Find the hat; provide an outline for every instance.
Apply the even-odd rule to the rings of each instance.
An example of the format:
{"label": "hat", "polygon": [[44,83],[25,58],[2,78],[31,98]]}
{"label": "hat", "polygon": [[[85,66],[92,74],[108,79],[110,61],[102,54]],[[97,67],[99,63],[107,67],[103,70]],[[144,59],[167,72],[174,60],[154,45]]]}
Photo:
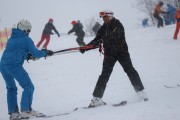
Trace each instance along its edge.
{"label": "hat", "polygon": [[71,23],[73,25],[75,25],[77,23],[74,19]]}
{"label": "hat", "polygon": [[49,18],[49,22],[51,22],[52,24],[53,20],[52,18],[51,18]]}

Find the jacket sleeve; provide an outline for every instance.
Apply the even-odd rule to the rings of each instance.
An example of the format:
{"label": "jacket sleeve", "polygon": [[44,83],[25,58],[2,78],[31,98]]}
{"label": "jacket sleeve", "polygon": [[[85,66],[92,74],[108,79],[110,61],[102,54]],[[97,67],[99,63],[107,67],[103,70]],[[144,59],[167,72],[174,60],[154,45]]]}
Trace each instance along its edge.
{"label": "jacket sleeve", "polygon": [[27,51],[31,53],[33,57],[38,58],[44,57],[48,55],[47,54],[45,50],[38,50],[35,46],[31,38],[27,37]]}
{"label": "jacket sleeve", "polygon": [[56,34],[60,36],[59,32],[57,31],[54,25],[53,26],[53,30],[54,30]]}
{"label": "jacket sleeve", "polygon": [[98,44],[102,42],[103,28],[102,26],[99,31],[97,33],[96,37],[86,45],[94,45],[95,48],[99,46],[100,45]]}
{"label": "jacket sleeve", "polygon": [[73,32],[75,32],[75,27],[73,25],[73,28],[67,33],[69,34]]}

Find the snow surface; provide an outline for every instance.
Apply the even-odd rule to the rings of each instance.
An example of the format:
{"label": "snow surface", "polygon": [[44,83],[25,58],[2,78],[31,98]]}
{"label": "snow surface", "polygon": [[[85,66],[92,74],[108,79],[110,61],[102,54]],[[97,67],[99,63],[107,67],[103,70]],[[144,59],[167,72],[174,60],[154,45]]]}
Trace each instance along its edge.
{"label": "snow surface", "polygon": [[[145,28],[137,28],[140,14],[132,5],[135,0],[128,0],[124,1],[116,0],[111,1],[97,0],[64,0],[37,0],[33,0],[29,1],[19,0],[14,1],[10,0],[1,0],[0,29],[16,24],[21,19],[27,19],[31,21],[32,25],[32,31],[30,35],[36,45],[40,37],[45,24],[50,17],[54,18],[54,23],[57,29],[60,33],[66,33],[72,27],[69,23],[73,20],[81,20],[84,25],[91,16],[99,17],[98,16],[99,11],[107,8],[113,10],[116,17],[124,24],[126,35],[126,39],[128,44],[131,57],[134,66],[139,73],[149,98],[149,102],[140,102],[128,78],[119,63],[116,64],[107,86],[103,99],[105,101],[110,104],[119,102],[123,100],[128,100],[129,103],[125,106],[121,107],[102,106],[94,109],[80,110],[64,116],[49,118],[49,120],[131,120],[180,120],[180,87],[168,89],[163,86],[165,85],[174,86],[180,82],[180,39],[176,41],[172,39],[175,28],[175,25],[169,26],[159,29],[155,27]],[[33,108],[48,115],[62,113],[70,112],[77,107],[88,106],[92,98],[92,94],[99,75],[100,75],[102,68],[103,55],[100,56],[99,50],[92,50],[82,54],[78,52],[53,56],[46,59],[43,58],[37,61],[29,61],[29,63],[25,62],[24,66],[31,78],[35,86],[35,90],[33,104]],[[55,34],[51,39],[49,46],[50,49],[55,51],[78,46],[75,40],[77,36],[71,35],[58,38]],[[5,82],[0,74],[0,120],[8,120],[6,97],[6,93]],[[22,90],[17,83],[18,89],[18,101],[20,101]],[[84,42],[88,43],[94,37],[86,37]],[[44,120],[46,119],[40,118],[37,120]]]}
{"label": "snow surface", "polygon": [[[113,120],[180,120],[180,87],[172,88],[165,88],[164,85],[168,85],[173,86],[180,82],[179,80],[180,76],[180,53],[179,55],[180,44],[180,40],[174,41],[172,38],[175,27],[175,25],[171,26],[165,26],[164,28],[158,29],[155,27],[137,29],[137,30],[126,31],[126,37],[132,61],[134,66],[139,73],[149,98],[149,102],[140,102],[138,97],[130,83],[130,82],[119,63],[116,64],[113,72],[108,83],[107,88],[104,95],[103,100],[110,104],[119,102],[122,100],[128,100],[129,102],[126,106],[120,107],[104,106],[93,109],[75,111],[71,114],[57,117],[49,118],[49,120]],[[37,61],[29,61],[29,63],[25,62],[24,67],[28,72],[35,86],[35,91],[34,95],[33,108],[48,115],[69,112],[77,107],[88,106],[92,97],[92,93],[98,78],[101,72],[103,56],[99,54],[98,50],[92,50],[82,54],[78,52],[53,56],[46,59],[43,58]],[[63,36],[58,39],[54,36],[49,45],[49,49],[58,50],[78,46],[75,40],[76,36],[70,35],[72,36]],[[0,120],[7,120],[8,118],[6,102],[6,91],[4,82],[2,76],[0,76],[0,99],[1,97],[0,106]],[[88,43],[94,37],[86,37],[84,42]],[[20,99],[22,90],[18,85],[19,91],[18,98]],[[38,120],[45,120],[42,118],[38,118]]]}

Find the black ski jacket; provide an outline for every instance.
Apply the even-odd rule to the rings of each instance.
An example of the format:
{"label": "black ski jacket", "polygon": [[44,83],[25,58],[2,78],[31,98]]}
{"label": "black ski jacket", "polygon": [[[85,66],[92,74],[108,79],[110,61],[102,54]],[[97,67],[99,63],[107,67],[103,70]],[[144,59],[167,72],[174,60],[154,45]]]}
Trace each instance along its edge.
{"label": "black ski jacket", "polygon": [[85,33],[82,28],[81,24],[77,23],[74,25],[73,24],[73,28],[67,33],[69,34],[73,32],[75,32],[75,34],[79,37],[86,35],[85,34]]}
{"label": "black ski jacket", "polygon": [[125,33],[123,25],[120,22],[120,21],[114,18],[107,24],[104,23],[98,32],[96,36],[88,45],[96,45],[93,47],[97,47],[99,45],[97,44],[101,42],[103,43],[104,51],[105,55],[113,55],[122,54],[124,52],[128,52],[128,48],[127,44],[125,40]]}
{"label": "black ski jacket", "polygon": [[58,32],[53,24],[48,22],[45,26],[44,31],[43,29],[43,34],[48,35],[54,34],[52,32],[53,29],[55,33],[59,36],[60,36],[59,32]]}

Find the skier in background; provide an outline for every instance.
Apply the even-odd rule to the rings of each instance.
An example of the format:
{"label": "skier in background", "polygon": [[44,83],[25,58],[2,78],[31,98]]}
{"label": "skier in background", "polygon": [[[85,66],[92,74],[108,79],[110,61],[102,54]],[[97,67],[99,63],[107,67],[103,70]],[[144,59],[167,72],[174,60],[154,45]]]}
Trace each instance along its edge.
{"label": "skier in background", "polygon": [[157,27],[160,28],[160,27],[164,27],[163,23],[163,19],[160,15],[161,13],[166,14],[168,13],[164,11],[163,12],[162,7],[164,3],[161,1],[156,5],[156,6],[154,10],[153,16],[157,19],[158,22]]}
{"label": "skier in background", "polygon": [[101,24],[98,22],[96,22],[92,29],[92,31],[94,32],[95,36],[101,27]]}
{"label": "skier in background", "polygon": [[175,16],[176,12],[176,8],[171,5],[172,4],[167,4],[167,9],[168,7],[167,11],[169,14],[168,13],[169,18],[169,22],[171,22],[168,24],[175,24],[176,23]]}
{"label": "skier in background", "polygon": [[46,38],[46,41],[43,46],[43,49],[47,49],[47,47],[50,41],[50,35],[51,35],[55,34],[51,31],[54,30],[54,31],[58,36],[59,38],[60,36],[59,32],[58,32],[53,24],[53,20],[54,19],[50,18],[47,24],[46,24],[42,34],[41,39],[36,46],[38,49],[41,45],[42,43]]}
{"label": "skier in background", "polygon": [[1,71],[1,60],[0,62],[0,73]]}
{"label": "skier in background", "polygon": [[83,29],[83,24],[79,21],[81,20],[77,20],[77,24],[78,22],[79,24]]}
{"label": "skier in background", "polygon": [[[31,57],[34,57],[39,58],[53,55],[53,51],[49,50],[38,50],[35,46],[31,38],[29,36],[28,38],[30,31],[31,33],[31,25],[29,21],[25,20],[22,20],[18,22],[17,27],[12,29],[12,33],[10,38],[9,38],[1,59],[1,72],[6,84],[7,94],[7,96],[8,112],[10,116],[10,120],[15,120],[26,119],[32,116],[41,116],[42,114],[32,109],[33,94],[34,90],[34,86],[28,74],[23,67],[24,60],[28,60],[33,58]],[[21,100],[21,114],[20,116],[19,110],[17,96],[17,87],[15,82],[15,78],[19,84],[23,89]]]}
{"label": "skier in background", "polygon": [[76,40],[79,46],[85,46],[86,45],[84,41],[85,32],[84,32],[81,24],[76,22],[74,19],[71,23],[73,26],[73,27],[68,33],[68,35],[74,32],[76,33],[74,34],[78,37],[77,38]]}
{"label": "skier in background", "polygon": [[176,24],[176,30],[175,30],[173,39],[176,40],[177,40],[180,27],[180,7],[176,12],[176,13],[175,17],[177,21]]}
{"label": "skier in background", "polygon": [[[104,55],[103,66],[101,74],[99,77],[94,90],[93,94],[93,98],[90,103],[89,107],[95,107],[107,104],[102,100],[106,87],[107,83],[112,72],[115,64],[118,61],[121,65],[128,76],[132,85],[139,96],[142,100],[147,101],[148,99],[144,91],[144,87],[142,83],[138,73],[133,66],[131,60],[130,55],[128,51],[128,47],[125,38],[125,34],[123,25],[121,24],[119,20],[115,18],[113,12],[109,10],[106,10],[99,13],[100,17],[102,17],[104,22],[104,23],[98,32],[96,36],[87,46],[89,45],[93,45],[94,47],[95,48],[100,47],[99,50],[100,51],[104,50]],[[89,49],[80,49],[80,52],[83,53]],[[103,49],[101,45],[100,45],[102,42],[103,46]]]}
{"label": "skier in background", "polygon": [[145,27],[149,27],[148,20],[148,18],[144,18],[142,21],[142,25],[145,29]]}

